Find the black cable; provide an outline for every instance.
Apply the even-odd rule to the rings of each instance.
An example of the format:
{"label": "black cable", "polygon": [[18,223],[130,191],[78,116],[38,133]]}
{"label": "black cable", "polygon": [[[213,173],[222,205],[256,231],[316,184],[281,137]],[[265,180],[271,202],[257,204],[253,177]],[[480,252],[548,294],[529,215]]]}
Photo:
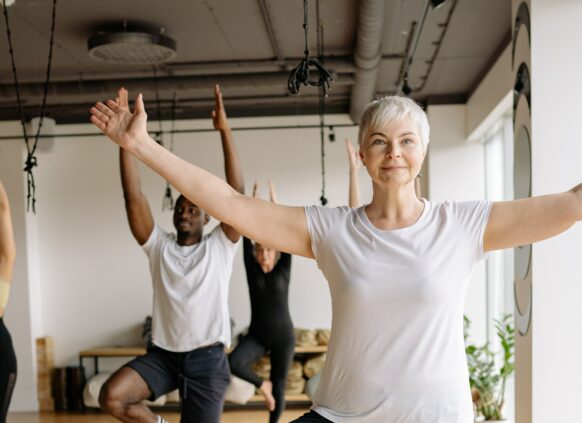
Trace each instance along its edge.
{"label": "black cable", "polygon": [[[305,36],[305,42],[304,59],[292,70],[288,80],[288,91],[292,94],[298,94],[301,85],[307,85],[321,87],[326,97],[331,88],[331,85],[334,81],[332,74],[326,69],[319,60],[311,57],[309,57],[310,53],[308,45],[308,0],[304,0],[304,21],[303,25]],[[310,79],[310,70],[315,71],[318,75],[318,79],[314,80]]]}
{"label": "black cable", "polygon": [[177,95],[175,91],[174,90],[172,99],[171,120],[171,129],[170,134],[171,132],[170,145],[170,151],[173,152],[174,150],[174,144],[175,122],[176,118],[177,100]]}
{"label": "black cable", "polygon": [[[322,190],[320,200],[322,206],[326,206],[328,201],[325,195],[326,183],[325,176],[325,138],[324,134],[325,120],[325,102],[327,95],[324,84],[320,90],[319,103],[320,133],[321,170],[322,176]],[[323,30],[319,15],[319,0],[316,0],[316,9],[317,31],[317,47],[318,57],[323,61]]]}
{"label": "black cable", "polygon": [[320,128],[320,138],[321,160],[322,188],[320,202],[324,207],[328,201],[325,195],[326,184],[325,175],[325,138],[324,134],[325,120],[325,97],[322,93],[319,100],[319,106]]}
{"label": "black cable", "polygon": [[20,88],[18,80],[11,34],[8,15],[6,6],[2,7],[6,26],[6,31],[11,61],[12,70],[16,93],[18,110],[19,114],[25,142],[27,149],[27,155],[24,170],[27,174],[27,210],[29,212],[32,199],[32,211],[36,213],[35,181],[34,179],[33,168],[39,165],[35,155],[46,110],[46,104],[50,79],[56,20],[56,6],[57,0],[53,0],[52,16],[51,21],[51,32],[49,46],[48,61],[39,121],[32,147],[30,146],[30,142],[26,128],[24,112],[20,92]]}
{"label": "black cable", "polygon": [[[170,134],[171,134],[169,151],[174,152],[174,135],[175,125],[176,107],[177,101],[176,96],[176,92],[173,92],[172,104],[171,117],[171,129]],[[174,201],[170,184],[166,180],[166,187],[164,196],[162,202],[162,211],[174,209]]]}
{"label": "black cable", "polygon": [[6,26],[6,30],[12,69],[13,77],[16,91],[18,111],[20,116],[20,120],[24,136],[25,142],[28,149],[28,134],[26,128],[24,115],[20,93],[18,78],[17,76],[13,49],[9,19],[7,12],[7,8],[5,5],[3,8],[3,13]]}
{"label": "black cable", "polygon": [[155,140],[161,145],[164,146],[163,139],[163,133],[164,135],[162,124],[162,119],[161,104],[159,94],[158,80],[157,73],[157,69],[155,65],[152,66],[153,69],[154,83],[155,90],[156,108],[158,126],[159,130],[156,134]]}
{"label": "black cable", "polygon": [[[162,122],[162,117],[161,104],[159,92],[157,69],[155,65],[152,65],[153,70],[156,105],[156,110],[158,125],[158,131],[155,137],[156,142],[164,147],[164,134]],[[170,185],[168,181],[166,181],[166,186],[164,190],[164,195],[162,201],[162,211],[169,210],[173,210],[174,206],[174,202]],[[172,107],[172,122],[171,147],[170,151],[173,151],[173,142],[174,136],[173,132],[174,128],[175,110],[175,92]]]}

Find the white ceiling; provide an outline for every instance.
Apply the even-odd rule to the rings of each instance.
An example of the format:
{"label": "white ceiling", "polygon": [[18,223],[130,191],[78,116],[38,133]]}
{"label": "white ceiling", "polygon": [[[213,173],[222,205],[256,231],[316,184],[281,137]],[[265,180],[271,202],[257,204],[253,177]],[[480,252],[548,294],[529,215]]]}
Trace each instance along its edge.
{"label": "white ceiling", "polygon": [[[167,118],[171,112],[171,99],[175,92],[178,99],[177,118],[207,117],[212,104],[212,86],[221,83],[230,116],[246,116],[313,113],[317,110],[318,90],[307,86],[296,97],[287,93],[287,77],[291,68],[298,64],[304,49],[302,0],[109,0],[59,0],[57,4],[55,42],[51,84],[48,99],[48,114],[61,123],[87,121],[87,105],[114,95],[120,83],[145,93],[146,101],[155,99],[152,66],[110,65],[94,61],[87,53],[87,39],[101,30],[127,22],[161,30],[177,42],[177,57],[171,62],[158,67],[158,79],[163,115]],[[510,42],[510,2],[506,0],[447,0],[442,7],[429,11],[410,70],[409,84],[414,90],[412,97],[421,102],[464,102],[504,47]],[[8,8],[17,67],[27,116],[38,114],[47,62],[52,6],[52,0],[16,0],[15,4]],[[323,31],[324,65],[336,73],[336,80],[327,102],[327,111],[345,112],[349,111],[356,69],[354,63],[360,6],[358,0],[319,0],[319,14]],[[386,0],[381,45],[383,58],[375,85],[375,93],[395,93],[414,20],[418,18],[425,0]],[[0,16],[0,120],[18,118],[4,22]],[[316,0],[310,0],[310,49],[316,54]]]}

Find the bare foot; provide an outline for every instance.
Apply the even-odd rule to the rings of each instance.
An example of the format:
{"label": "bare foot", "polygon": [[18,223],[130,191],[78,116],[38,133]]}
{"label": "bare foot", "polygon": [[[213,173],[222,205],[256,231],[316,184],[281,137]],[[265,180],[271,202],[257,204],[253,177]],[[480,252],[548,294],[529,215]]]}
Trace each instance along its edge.
{"label": "bare foot", "polygon": [[272,388],[273,386],[271,381],[265,380],[259,389],[265,397],[266,404],[267,408],[269,411],[273,411],[275,408],[275,400],[272,394]]}

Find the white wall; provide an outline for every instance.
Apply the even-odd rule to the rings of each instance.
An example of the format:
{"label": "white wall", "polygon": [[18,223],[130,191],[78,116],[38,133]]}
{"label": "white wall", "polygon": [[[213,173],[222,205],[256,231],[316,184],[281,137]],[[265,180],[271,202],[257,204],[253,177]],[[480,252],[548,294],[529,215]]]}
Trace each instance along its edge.
{"label": "white wall", "polygon": [[[467,142],[466,122],[467,105],[438,105],[428,107],[427,113],[431,127],[431,139],[428,158],[429,162],[428,170],[430,199],[434,201],[455,200],[480,200],[485,198],[483,145],[476,142],[471,143]],[[486,342],[486,300],[485,265],[483,261],[475,268],[465,302],[465,313],[472,321],[471,332],[471,339],[478,344]]]}
{"label": "white wall", "polygon": [[513,99],[512,95],[513,79],[512,65],[511,61],[512,47],[510,43],[501,54],[487,74],[479,84],[476,89],[467,102],[466,121],[466,128],[467,138],[472,141],[478,141],[491,126],[497,122],[512,106]]}
{"label": "white wall", "polygon": [[[132,237],[126,221],[118,168],[118,152],[112,143],[101,136],[76,138],[57,137],[51,150],[38,154],[39,166],[35,171],[37,182],[37,217],[32,217],[24,212],[24,190],[22,168],[23,141],[0,141],[0,176],[5,183],[14,213],[19,255],[14,279],[15,287],[5,319],[13,334],[19,359],[19,378],[11,411],[30,410],[36,407],[34,356],[32,349],[34,336],[52,335],[55,342],[56,366],[76,365],[79,350],[102,345],[134,345],[140,343],[141,324],[151,309],[151,287],[146,257]],[[272,178],[276,185],[281,203],[304,205],[318,203],[321,187],[319,129],[287,130],[237,131],[234,136],[242,161],[246,187],[249,192],[255,179],[261,181],[265,197],[267,179]],[[331,323],[331,305],[327,284],[314,261],[294,257],[290,294],[291,315],[296,326],[310,328],[329,327]],[[336,143],[326,142],[327,197],[331,206],[347,204],[348,169],[343,139],[348,136],[356,140],[356,127],[336,128]],[[175,151],[182,157],[220,175],[224,175],[219,133],[209,133],[175,135]],[[229,301],[232,316],[236,322],[235,333],[249,325],[250,307],[242,258],[240,252],[235,261]],[[151,204],[155,220],[166,229],[171,230],[171,212],[160,211],[165,182],[146,168],[141,167],[142,186]],[[264,119],[230,119],[232,127],[310,124],[317,123],[317,117],[283,117]],[[91,125],[57,126],[58,134],[96,132]],[[211,127],[210,120],[177,122],[177,129]],[[17,124],[5,123],[2,135],[21,133]],[[349,117],[343,116],[328,116],[328,123],[350,123]],[[362,177],[362,200],[370,199],[370,187]],[[101,367],[111,370],[121,363],[115,360],[104,360]],[[41,303],[31,307],[30,290],[34,290]]]}
{"label": "white wall", "polygon": [[[140,342],[140,325],[151,308],[151,291],[146,258],[131,236],[126,221],[119,178],[117,149],[102,136],[77,138],[57,138],[52,149],[40,154],[37,172],[38,216],[34,219],[24,217],[21,162],[3,169],[0,177],[15,185],[8,190],[11,201],[20,203],[22,224],[17,225],[17,238],[29,230],[34,236],[28,236],[30,257],[25,265],[32,267],[30,285],[42,300],[33,313],[28,306],[29,334],[54,336],[56,365],[77,364],[78,350],[101,345],[132,345]],[[257,178],[265,185],[269,177],[277,184],[280,202],[290,204],[313,204],[318,202],[321,185],[319,130],[288,130],[238,131],[234,134],[242,161],[247,190]],[[427,112],[432,126],[428,176],[431,200],[456,200],[484,198],[482,150],[481,145],[467,143],[467,106],[430,106]],[[314,262],[296,257],[293,265],[290,298],[291,313],[296,327],[330,327],[331,307],[327,285]],[[326,141],[327,195],[331,206],[347,203],[348,170],[343,141],[346,135],[356,140],[356,128],[336,128],[336,143]],[[219,175],[224,174],[218,133],[175,135],[175,150],[177,154]],[[239,253],[236,259],[229,298],[231,313],[237,324],[235,333],[243,329],[249,324],[250,310],[243,264]],[[485,336],[485,300],[484,267],[479,267],[475,273],[466,302],[466,312],[473,321],[473,338],[479,343]],[[160,212],[165,182],[150,171],[141,167],[143,189],[150,201],[156,222],[171,230],[171,212]],[[254,119],[230,119],[233,127],[317,123],[317,117],[281,117]],[[21,375],[12,410],[34,409],[34,373],[32,369],[28,379]],[[6,318],[17,338],[26,335],[26,330],[15,324],[15,303],[21,305],[21,299],[15,296]],[[56,133],[95,132],[90,125],[57,126]],[[178,122],[177,129],[211,127],[210,120]],[[372,198],[369,180],[361,177],[362,203]],[[19,353],[21,369],[33,362],[32,354]],[[347,116],[329,116],[330,123],[350,122]],[[21,149],[21,141],[3,141],[0,145]],[[121,362],[104,360],[103,369],[114,369]],[[3,133],[19,134],[18,125],[13,125]],[[36,271],[40,288],[34,288]],[[20,276],[25,287],[28,278]],[[18,245],[26,245],[25,238]]]}
{"label": "white wall", "polygon": [[[534,195],[565,191],[582,181],[581,165],[582,145],[580,138],[580,119],[582,111],[579,95],[582,90],[582,60],[576,48],[576,41],[582,38],[582,1],[531,0],[532,37],[531,41],[532,109],[532,189]],[[581,302],[582,298],[582,278],[580,270],[581,254],[582,224],[579,223],[559,237],[533,245],[532,393],[533,407],[533,423],[582,421],[582,410],[579,397],[582,374],[582,338],[579,331],[582,326]]]}

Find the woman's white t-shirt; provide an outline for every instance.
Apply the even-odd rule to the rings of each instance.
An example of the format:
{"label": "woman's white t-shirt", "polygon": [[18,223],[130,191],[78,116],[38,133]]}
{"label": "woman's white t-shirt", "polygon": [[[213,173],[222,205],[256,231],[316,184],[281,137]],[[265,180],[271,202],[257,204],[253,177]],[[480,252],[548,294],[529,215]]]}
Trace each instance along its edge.
{"label": "woman's white t-shirt", "polygon": [[381,230],[372,225],[365,212],[365,207],[351,209],[347,207],[329,208],[314,206],[305,208],[312,248],[319,267],[329,283],[333,308],[332,329],[326,361],[312,409],[333,422],[408,423],[470,423],[474,421],[463,335],[463,308],[468,285],[474,265],[485,257],[483,250],[483,237],[491,207],[490,202],[453,202],[435,203],[424,200],[425,206],[419,220],[409,227],[393,230]]}

